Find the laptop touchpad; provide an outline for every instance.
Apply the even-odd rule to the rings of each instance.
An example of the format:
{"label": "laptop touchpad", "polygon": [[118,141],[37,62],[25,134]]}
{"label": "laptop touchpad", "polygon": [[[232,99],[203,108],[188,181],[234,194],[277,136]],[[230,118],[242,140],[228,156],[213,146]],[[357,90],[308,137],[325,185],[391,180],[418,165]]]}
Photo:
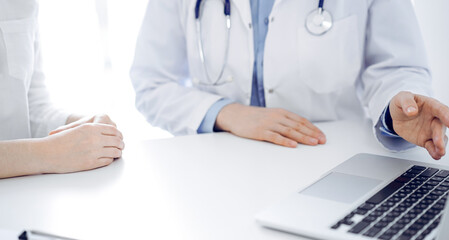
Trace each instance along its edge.
{"label": "laptop touchpad", "polygon": [[350,204],[357,200],[368,192],[375,188],[378,184],[382,183],[382,180],[375,179],[364,177],[340,173],[336,172],[333,172],[318,181],[304,190],[299,193],[329,200],[341,202]]}

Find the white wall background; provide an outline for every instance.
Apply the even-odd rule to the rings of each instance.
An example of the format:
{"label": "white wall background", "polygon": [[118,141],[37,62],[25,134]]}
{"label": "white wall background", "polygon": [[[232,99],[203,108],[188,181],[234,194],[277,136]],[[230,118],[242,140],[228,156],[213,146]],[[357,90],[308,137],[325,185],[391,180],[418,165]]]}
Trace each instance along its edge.
{"label": "white wall background", "polygon": [[[79,113],[88,114],[104,112],[109,114],[118,124],[127,139],[142,139],[170,137],[170,134],[157,128],[151,127],[134,107],[134,94],[128,74],[133,58],[135,43],[146,6],[147,0],[40,0],[41,6],[40,14],[41,34],[44,52],[44,63],[46,67],[47,81],[54,102],[68,110]],[[415,0],[415,6],[425,40],[434,80],[433,84],[437,98],[449,105],[449,13],[449,0]]]}
{"label": "white wall background", "polygon": [[448,12],[449,8],[449,0],[415,0],[415,5],[416,11],[420,24],[428,53],[429,60],[432,72],[433,80],[433,85],[436,97],[447,105],[449,105],[449,16]]}

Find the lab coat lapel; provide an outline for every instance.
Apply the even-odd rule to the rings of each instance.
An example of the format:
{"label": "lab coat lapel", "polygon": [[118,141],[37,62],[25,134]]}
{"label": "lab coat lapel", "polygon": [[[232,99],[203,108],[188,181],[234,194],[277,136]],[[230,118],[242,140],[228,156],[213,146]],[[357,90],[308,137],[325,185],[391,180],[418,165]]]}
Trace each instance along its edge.
{"label": "lab coat lapel", "polygon": [[[242,19],[247,27],[249,26],[249,23],[251,23],[251,11],[250,0],[232,0],[233,3]],[[231,14],[233,14],[232,11],[232,6],[231,9]]]}
{"label": "lab coat lapel", "polygon": [[276,8],[279,3],[283,1],[284,0],[275,0],[273,7],[273,9]]}

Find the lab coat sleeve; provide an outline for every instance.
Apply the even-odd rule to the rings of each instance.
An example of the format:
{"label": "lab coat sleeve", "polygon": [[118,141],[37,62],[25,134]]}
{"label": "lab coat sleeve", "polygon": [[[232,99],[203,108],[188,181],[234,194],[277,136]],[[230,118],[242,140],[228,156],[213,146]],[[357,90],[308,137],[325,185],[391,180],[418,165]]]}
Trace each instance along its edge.
{"label": "lab coat sleeve", "polygon": [[35,57],[34,72],[33,72],[28,93],[28,99],[31,131],[32,137],[43,137],[48,136],[49,132],[66,123],[69,114],[55,107],[52,103],[50,99],[49,93],[44,82],[45,78],[42,67],[42,61],[39,34],[36,34],[35,49]]}
{"label": "lab coat sleeve", "polygon": [[431,77],[426,57],[424,45],[418,23],[411,0],[373,0],[369,10],[366,32],[365,59],[365,69],[361,76],[361,87],[363,90],[361,96],[363,104],[367,107],[374,124],[374,131],[377,138],[388,150],[399,151],[404,150],[410,147],[402,138],[392,138],[389,136],[382,135],[379,126],[382,112],[389,103],[392,98],[401,91],[408,91],[427,96],[432,96],[431,83]]}
{"label": "lab coat sleeve", "polygon": [[137,43],[134,62],[130,72],[131,78],[136,94],[136,107],[146,118],[152,124],[165,129],[176,135],[196,134],[197,130],[210,107],[222,97],[183,85],[183,82],[189,82],[189,75],[185,33],[182,25],[181,8],[182,0],[153,0],[149,2]]}

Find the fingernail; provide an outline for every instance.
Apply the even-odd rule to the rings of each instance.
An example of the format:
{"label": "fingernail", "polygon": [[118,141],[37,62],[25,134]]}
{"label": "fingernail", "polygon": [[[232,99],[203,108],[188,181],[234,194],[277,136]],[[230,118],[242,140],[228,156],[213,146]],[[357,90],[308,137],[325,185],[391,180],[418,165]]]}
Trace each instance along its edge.
{"label": "fingernail", "polygon": [[323,135],[319,137],[319,142],[324,142],[322,143],[326,142],[326,137]]}
{"label": "fingernail", "polygon": [[411,113],[417,110],[416,109],[415,107],[409,107],[407,110],[408,113]]}
{"label": "fingernail", "polygon": [[314,145],[318,144],[318,142],[319,140],[314,138],[310,138],[309,141],[310,144]]}
{"label": "fingernail", "polygon": [[289,145],[292,147],[296,147],[297,146],[297,142],[293,141],[290,141]]}

